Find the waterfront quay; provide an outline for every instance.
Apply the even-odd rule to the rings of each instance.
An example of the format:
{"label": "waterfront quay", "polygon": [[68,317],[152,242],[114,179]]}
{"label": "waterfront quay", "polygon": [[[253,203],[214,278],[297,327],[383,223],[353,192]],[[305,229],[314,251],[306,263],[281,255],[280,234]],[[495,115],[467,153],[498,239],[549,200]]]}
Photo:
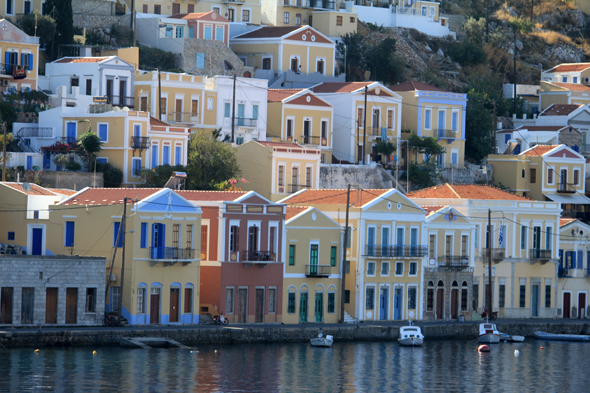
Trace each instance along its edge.
{"label": "waterfront quay", "polygon": [[[0,344],[6,348],[27,347],[92,346],[118,346],[121,337],[165,337],[189,346],[196,346],[202,344],[280,343],[289,343],[306,342],[321,331],[324,335],[331,334],[336,342],[391,341],[398,339],[399,327],[408,323],[399,322],[341,324],[241,324],[225,326],[207,325],[141,326],[109,328],[101,327],[72,327],[8,328],[0,329]],[[532,337],[535,331],[569,334],[590,334],[590,320],[549,320],[506,320],[494,321],[500,331],[508,334]],[[421,327],[426,340],[464,339],[465,340],[477,339],[479,322],[420,322],[414,324]]]}

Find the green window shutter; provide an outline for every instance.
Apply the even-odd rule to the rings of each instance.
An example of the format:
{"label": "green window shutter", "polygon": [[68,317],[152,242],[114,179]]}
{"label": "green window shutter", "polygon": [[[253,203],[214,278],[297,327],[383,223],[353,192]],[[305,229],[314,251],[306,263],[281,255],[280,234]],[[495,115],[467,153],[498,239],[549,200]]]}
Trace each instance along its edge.
{"label": "green window shutter", "polygon": [[289,245],[289,265],[292,266],[295,264],[295,245]]}
{"label": "green window shutter", "polygon": [[331,249],[331,255],[330,262],[331,266],[336,266],[336,260],[337,250],[336,246],[332,246]]}

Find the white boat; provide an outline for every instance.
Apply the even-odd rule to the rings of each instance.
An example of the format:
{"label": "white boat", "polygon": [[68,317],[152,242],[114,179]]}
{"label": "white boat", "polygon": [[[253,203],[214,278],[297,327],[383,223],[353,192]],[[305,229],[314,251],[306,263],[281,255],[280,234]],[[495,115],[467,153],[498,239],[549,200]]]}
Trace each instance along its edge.
{"label": "white boat", "polygon": [[489,344],[496,343],[500,343],[500,334],[495,324],[490,323],[486,322],[484,323],[480,323],[479,328],[478,343]]}
{"label": "white boat", "polygon": [[331,347],[333,343],[333,336],[331,335],[326,335],[324,338],[322,333],[318,333],[318,337],[310,339],[310,342],[312,346],[317,347]]}
{"label": "white boat", "polygon": [[537,339],[549,340],[566,341],[577,341],[590,342],[590,335],[566,334],[556,334],[543,332],[539,331],[534,332],[534,337]]}
{"label": "white boat", "polygon": [[398,341],[400,345],[407,346],[421,346],[423,343],[424,337],[421,331],[420,327],[411,325],[409,326],[404,326],[400,327]]}
{"label": "white boat", "polygon": [[525,338],[524,336],[512,335],[511,335],[504,333],[500,333],[500,335],[501,341],[506,342],[524,342]]}

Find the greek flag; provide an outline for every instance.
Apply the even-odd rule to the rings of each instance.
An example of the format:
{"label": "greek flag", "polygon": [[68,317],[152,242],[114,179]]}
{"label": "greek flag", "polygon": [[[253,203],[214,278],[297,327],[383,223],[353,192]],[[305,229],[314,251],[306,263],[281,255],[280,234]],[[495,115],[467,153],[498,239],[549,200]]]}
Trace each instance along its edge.
{"label": "greek flag", "polygon": [[502,245],[503,243],[504,234],[503,233],[503,228],[501,225],[499,232],[499,244]]}

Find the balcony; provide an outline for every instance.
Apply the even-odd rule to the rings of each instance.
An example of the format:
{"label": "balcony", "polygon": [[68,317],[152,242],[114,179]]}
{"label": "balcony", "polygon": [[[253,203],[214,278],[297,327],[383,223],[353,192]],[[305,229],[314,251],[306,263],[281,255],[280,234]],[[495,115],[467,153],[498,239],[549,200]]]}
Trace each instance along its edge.
{"label": "balcony", "polygon": [[486,262],[490,255],[491,253],[491,259],[495,262],[493,263],[498,263],[505,259],[506,257],[506,249],[502,248],[486,248],[480,251],[480,253],[483,258],[485,258],[484,262]]}
{"label": "balcony", "polygon": [[454,130],[442,129],[436,129],[436,132],[438,139],[456,139],[458,136],[458,131]]}
{"label": "balcony", "polygon": [[8,63],[0,63],[0,78],[6,78],[21,79],[26,78],[26,73],[29,72],[28,67],[21,65],[14,64]]}
{"label": "balcony", "polygon": [[52,138],[53,134],[53,127],[21,127],[16,134],[17,137],[32,138],[36,137],[41,138]]}
{"label": "balcony", "polygon": [[328,265],[306,265],[306,273],[305,273],[307,277],[312,277],[325,278],[330,276],[332,266]]}
{"label": "balcony", "polygon": [[131,145],[132,149],[137,150],[146,150],[149,148],[149,144],[150,142],[149,137],[148,137],[135,136],[131,137]]}
{"label": "balcony", "polygon": [[419,245],[402,245],[398,246],[388,245],[366,245],[365,252],[364,256],[370,257],[391,258],[408,258],[423,257],[427,255],[427,246]]}
{"label": "balcony", "polygon": [[170,266],[178,262],[182,262],[184,266],[188,264],[194,260],[199,258],[195,258],[195,255],[199,255],[195,249],[184,249],[173,247],[150,247],[150,266],[153,266],[160,262],[165,263],[165,266]]}
{"label": "balcony", "polygon": [[242,261],[240,262],[245,262],[251,264],[263,264],[263,265],[276,262],[276,254],[272,251],[249,250],[241,251]]}
{"label": "balcony", "polygon": [[[383,135],[383,129],[385,128],[386,132],[386,136],[392,133],[394,129],[390,128],[381,127],[376,127],[372,126],[374,127],[367,127],[368,134],[371,136],[375,136],[380,137]],[[359,131],[361,134],[363,131],[361,128]]]}
{"label": "balcony", "polygon": [[302,141],[303,139],[303,144],[320,145],[321,141],[321,138],[318,136],[303,136]]}
{"label": "balcony", "polygon": [[557,192],[560,193],[570,193],[572,194],[576,192],[574,184],[566,183],[558,183],[558,187]]}
{"label": "balcony", "polygon": [[257,127],[257,120],[259,119],[249,118],[235,118],[235,125],[241,127],[248,127],[253,128]]}
{"label": "balcony", "polygon": [[438,267],[453,268],[460,269],[469,267],[469,257],[465,255],[461,256],[454,256],[447,255],[438,257]]}
{"label": "balcony", "polygon": [[570,269],[560,268],[558,270],[558,278],[569,278],[573,277],[572,273]]}
{"label": "balcony", "polygon": [[552,254],[552,250],[536,249],[530,249],[529,255],[530,261],[531,259],[531,264],[533,264],[539,261],[543,264],[544,264],[551,259]]}
{"label": "balcony", "polygon": [[194,124],[198,123],[198,114],[189,113],[181,112],[174,112],[166,115],[166,121],[170,124],[182,123],[185,124]]}
{"label": "balcony", "polygon": [[134,97],[112,95],[107,97],[108,101],[108,104],[115,106],[134,108]]}

